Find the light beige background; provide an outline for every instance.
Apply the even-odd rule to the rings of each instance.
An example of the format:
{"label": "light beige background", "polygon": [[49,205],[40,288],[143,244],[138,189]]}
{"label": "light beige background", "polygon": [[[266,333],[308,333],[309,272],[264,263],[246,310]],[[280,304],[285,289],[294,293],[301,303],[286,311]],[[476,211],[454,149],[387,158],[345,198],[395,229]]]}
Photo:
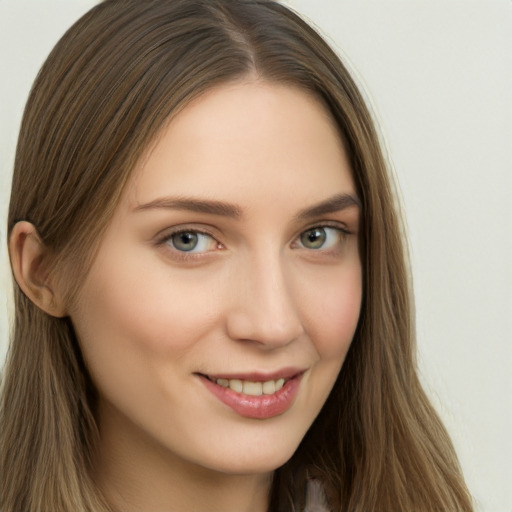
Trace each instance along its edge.
{"label": "light beige background", "polygon": [[[416,297],[420,369],[424,381],[454,439],[469,484],[482,512],[512,512],[512,186],[512,2],[508,0],[348,0],[291,0],[287,2],[315,22],[350,63],[365,88],[382,127],[401,188],[409,228]],[[29,87],[42,61],[63,31],[96,1],[91,0],[0,0],[0,239],[0,359],[7,346],[10,281],[5,244],[5,225],[10,177],[18,127]]]}

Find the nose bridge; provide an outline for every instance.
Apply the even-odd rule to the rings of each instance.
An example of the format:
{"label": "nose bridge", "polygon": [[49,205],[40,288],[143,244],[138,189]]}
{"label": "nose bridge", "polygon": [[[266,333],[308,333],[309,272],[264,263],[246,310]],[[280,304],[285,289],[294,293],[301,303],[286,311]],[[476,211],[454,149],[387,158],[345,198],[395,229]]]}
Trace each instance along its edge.
{"label": "nose bridge", "polygon": [[233,294],[233,301],[231,310],[228,316],[228,330],[231,337],[235,339],[256,342],[270,348],[285,345],[297,338],[303,331],[301,319],[292,288],[292,276],[284,261],[280,251],[268,247],[261,250],[250,252],[240,265],[240,276],[237,280],[236,290],[232,290]]}

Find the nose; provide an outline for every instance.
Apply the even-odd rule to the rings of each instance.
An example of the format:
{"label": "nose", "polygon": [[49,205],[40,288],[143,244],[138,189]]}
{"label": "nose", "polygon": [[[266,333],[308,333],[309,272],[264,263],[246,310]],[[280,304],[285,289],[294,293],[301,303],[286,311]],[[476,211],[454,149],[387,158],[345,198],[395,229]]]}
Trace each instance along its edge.
{"label": "nose", "polygon": [[277,348],[288,344],[299,337],[304,331],[297,304],[297,297],[292,290],[290,272],[284,272],[286,269],[278,256],[258,257],[253,256],[248,265],[241,265],[237,278],[233,280],[229,290],[231,307],[227,315],[227,331],[231,339],[255,343],[261,348],[270,349]]}

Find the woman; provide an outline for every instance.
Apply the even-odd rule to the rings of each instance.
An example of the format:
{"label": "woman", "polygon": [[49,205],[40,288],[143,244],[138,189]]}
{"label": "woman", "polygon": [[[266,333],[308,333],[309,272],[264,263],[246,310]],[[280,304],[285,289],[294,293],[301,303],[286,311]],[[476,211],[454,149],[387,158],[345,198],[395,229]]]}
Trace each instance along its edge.
{"label": "woman", "polygon": [[472,510],[472,506],[450,440],[422,390],[416,374],[409,286],[401,229],[386,168],[372,121],[357,88],[339,59],[310,27],[283,6],[270,1],[210,0],[106,0],[79,20],[55,47],[37,79],[28,101],[18,144],[8,222],[10,257],[17,285],[15,327],[3,382],[0,444],[3,479],[0,506],[4,512],[34,511],[313,510]]}

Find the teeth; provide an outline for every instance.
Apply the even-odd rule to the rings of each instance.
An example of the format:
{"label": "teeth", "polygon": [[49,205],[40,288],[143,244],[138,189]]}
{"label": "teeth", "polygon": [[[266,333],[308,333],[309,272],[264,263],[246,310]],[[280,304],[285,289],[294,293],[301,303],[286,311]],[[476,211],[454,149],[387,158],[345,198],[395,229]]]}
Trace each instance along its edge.
{"label": "teeth", "polygon": [[258,382],[244,381],[243,384],[243,394],[254,396],[261,396],[263,392],[262,387],[262,383]]}
{"label": "teeth", "polygon": [[276,389],[276,385],[275,381],[267,381],[262,384],[262,390],[263,394],[269,395],[275,393]]}
{"label": "teeth", "polygon": [[242,393],[243,389],[243,384],[241,380],[235,379],[231,379],[229,382],[229,387],[233,390],[239,393]]}
{"label": "teeth", "polygon": [[284,377],[277,380],[270,380],[265,382],[245,381],[237,379],[224,379],[220,378],[218,379],[211,379],[219,385],[226,388],[229,388],[238,393],[241,393],[252,396],[271,395],[283,388],[285,381]]}
{"label": "teeth", "polygon": [[219,385],[223,387],[229,387],[229,380],[225,379],[217,379],[216,382]]}

